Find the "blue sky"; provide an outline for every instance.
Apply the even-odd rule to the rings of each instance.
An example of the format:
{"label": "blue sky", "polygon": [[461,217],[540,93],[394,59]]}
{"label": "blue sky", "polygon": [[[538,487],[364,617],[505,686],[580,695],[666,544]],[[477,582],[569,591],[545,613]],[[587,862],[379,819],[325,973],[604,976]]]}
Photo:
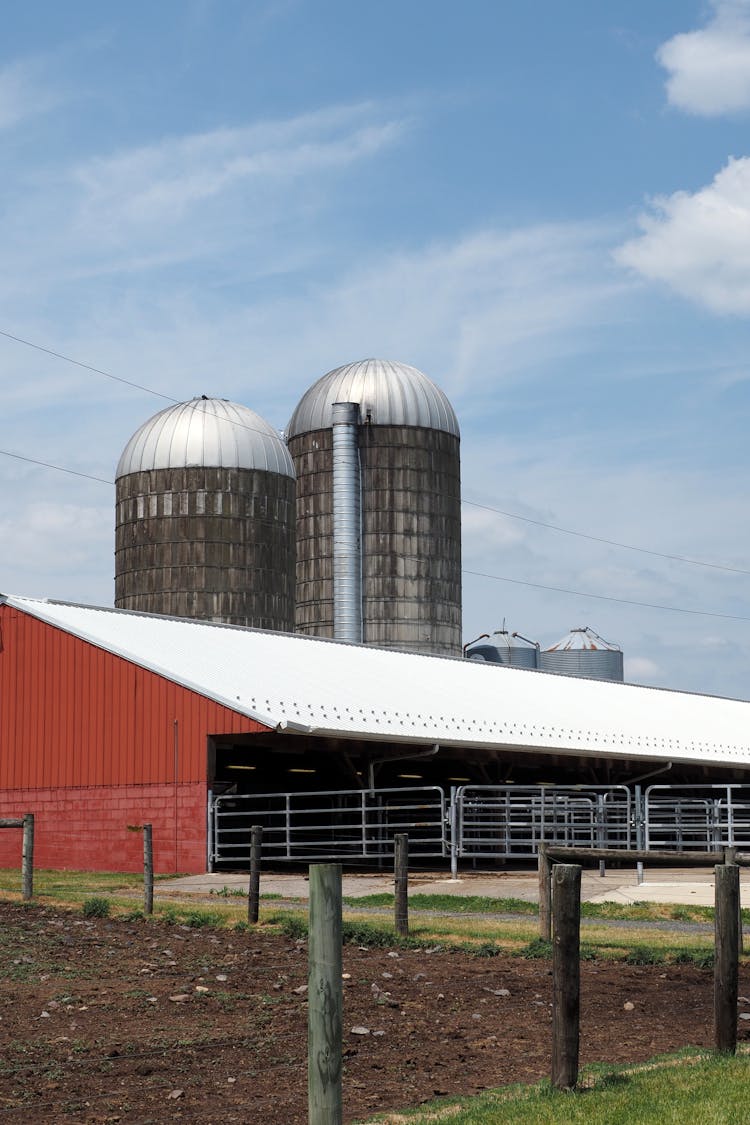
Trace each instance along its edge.
{"label": "blue sky", "polygon": [[[305,388],[333,366],[376,354],[418,365],[450,395],[462,425],[465,639],[507,625],[548,645],[581,624],[623,645],[628,679],[750,698],[750,531],[747,519],[750,255],[750,1],[482,0],[352,4],[337,0],[186,0],[124,6],[32,1],[6,9],[0,55],[0,247],[0,329],[175,399],[210,393],[244,402],[282,429]],[[113,597],[113,502],[111,486],[2,456],[0,460],[0,590],[109,605]],[[109,480],[126,439],[166,401],[0,336],[1,449]],[[699,566],[596,542],[597,538],[714,564]],[[587,539],[544,528],[541,522],[581,532]]]}

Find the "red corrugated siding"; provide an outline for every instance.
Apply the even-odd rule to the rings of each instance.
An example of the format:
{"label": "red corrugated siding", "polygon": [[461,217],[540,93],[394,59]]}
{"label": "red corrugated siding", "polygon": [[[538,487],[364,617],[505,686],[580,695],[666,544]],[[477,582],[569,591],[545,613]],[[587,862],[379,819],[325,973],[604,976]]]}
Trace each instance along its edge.
{"label": "red corrugated siding", "polygon": [[[206,740],[208,735],[257,732],[268,729],[253,720],[10,607],[0,605],[0,789],[15,789],[206,782]],[[175,778],[174,755],[175,721],[178,733],[178,770]]]}

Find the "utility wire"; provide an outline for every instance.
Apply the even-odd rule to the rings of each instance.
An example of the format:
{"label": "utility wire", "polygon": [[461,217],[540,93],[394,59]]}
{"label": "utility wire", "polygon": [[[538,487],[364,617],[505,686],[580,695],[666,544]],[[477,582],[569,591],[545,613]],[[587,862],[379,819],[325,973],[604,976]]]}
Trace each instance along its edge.
{"label": "utility wire", "polygon": [[[529,587],[553,592],[640,607],[692,615],[740,621],[750,621],[749,617],[705,611],[618,598],[611,596],[596,594],[536,583],[483,572],[463,569],[462,574]],[[0,454],[45,468],[113,486],[113,481],[0,449]]]}
{"label": "utility wire", "polygon": [[12,334],[6,331],[0,330],[0,336],[4,337],[69,363],[93,373],[98,374],[106,378],[148,393],[176,404],[179,400],[145,386],[115,375],[103,370],[77,360],[46,347],[37,344]]}
{"label": "utility wire", "polygon": [[[155,396],[176,405],[180,404],[180,400],[142,384],[137,383],[77,360],[73,358],[0,329],[1,336],[39,351],[111,380]],[[236,419],[226,419],[233,425],[254,433],[260,433],[267,437],[267,432],[256,427],[250,426]],[[190,401],[188,405],[196,412],[199,399]],[[60,469],[66,473],[72,470]]]}
{"label": "utility wire", "polygon": [[[750,575],[750,570],[653,550],[593,535],[517,514],[464,498],[461,503],[509,518],[590,541],[659,558],[731,573]],[[470,571],[463,573],[547,590],[644,607],[704,616],[724,618],[735,620],[750,620],[750,618],[658,605],[575,591]],[[0,336],[4,337],[109,379],[145,392],[176,404],[181,401],[144,385],[133,382],[0,329]],[[112,481],[0,449],[0,454],[47,468],[110,485]],[[264,432],[236,420],[230,420],[232,424],[253,432]]]}
{"label": "utility wire", "polygon": [[738,621],[750,621],[750,617],[692,609],[638,601],[591,593],[521,580],[470,570],[462,570],[463,574],[505,582],[563,594],[589,598],[644,608],[694,615]]}
{"label": "utility wire", "polygon": [[739,574],[750,575],[750,570],[699,560],[684,556],[665,553],[603,538],[513,513],[463,498],[462,503],[494,513],[502,516],[598,543],[649,555],[665,559]]}
{"label": "utility wire", "polygon": [[5,450],[0,449],[0,455],[5,456],[64,473],[110,485],[114,485],[113,481],[86,473],[74,470],[64,467]]}
{"label": "utility wire", "polygon": [[[750,570],[658,551],[593,535],[543,521],[524,516],[464,498],[461,503],[512,519],[597,543],[682,563],[739,574],[750,575]],[[123,378],[73,358],[0,329],[0,336],[4,337],[109,379],[134,388],[176,404],[181,401],[144,385]],[[263,432],[255,428],[235,420],[231,423],[252,432]],[[23,459],[20,455],[5,454]],[[59,469],[65,473],[73,470]],[[46,467],[59,468],[55,465]],[[88,474],[74,474],[84,476]]]}

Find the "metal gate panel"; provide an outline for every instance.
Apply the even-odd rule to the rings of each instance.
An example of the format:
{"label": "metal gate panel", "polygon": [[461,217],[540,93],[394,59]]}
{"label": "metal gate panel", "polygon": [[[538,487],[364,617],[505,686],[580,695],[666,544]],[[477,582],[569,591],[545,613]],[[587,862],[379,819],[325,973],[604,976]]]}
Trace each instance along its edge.
{"label": "metal gate panel", "polygon": [[408,834],[410,857],[445,857],[448,853],[445,794],[439,787],[371,790],[341,790],[217,796],[213,798],[209,821],[211,828],[210,866],[228,863],[246,866],[249,862],[250,828],[259,824],[263,829],[262,854],[266,860],[295,862],[380,860],[393,857],[395,833]]}
{"label": "metal gate panel", "polygon": [[593,787],[507,786],[462,786],[455,791],[455,808],[452,816],[454,853],[457,858],[480,858],[493,859],[530,858],[537,854],[540,841],[566,846],[589,847],[630,847],[632,831],[631,796],[626,786]]}
{"label": "metal gate panel", "polygon": [[645,841],[647,849],[708,851],[728,846],[750,847],[750,786],[727,784],[686,786],[654,785],[647,788],[645,795]]}

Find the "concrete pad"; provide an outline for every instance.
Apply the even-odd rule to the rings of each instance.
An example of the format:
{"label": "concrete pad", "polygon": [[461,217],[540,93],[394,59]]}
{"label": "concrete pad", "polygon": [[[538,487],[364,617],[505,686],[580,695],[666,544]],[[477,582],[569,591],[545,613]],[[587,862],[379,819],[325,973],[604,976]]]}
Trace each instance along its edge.
{"label": "concrete pad", "polygon": [[[643,901],[677,904],[714,905],[714,872],[712,868],[693,868],[659,869],[657,879],[648,878],[638,885],[636,868],[608,870],[601,877],[596,869],[585,869],[582,873],[581,895],[583,900],[596,903],[615,902],[626,904]],[[463,872],[456,880],[431,872],[415,872],[410,875],[409,894],[437,894],[499,898],[515,898],[534,903],[538,902],[538,880],[536,872]],[[248,874],[211,873],[158,881],[156,886],[157,893],[208,897],[222,891],[247,891]],[[305,904],[309,896],[309,881],[304,873],[269,872],[261,875],[261,894],[273,894]],[[376,893],[394,893],[394,883],[392,873],[362,874],[344,872],[342,883],[343,896],[358,899]],[[750,873],[743,869],[741,891],[742,900],[750,904]]]}
{"label": "concrete pad", "polygon": [[627,904],[642,902],[710,906],[714,906],[714,882],[688,883],[652,883],[644,881],[641,885],[620,887],[613,892],[605,892],[588,900],[595,903],[615,901]]}

